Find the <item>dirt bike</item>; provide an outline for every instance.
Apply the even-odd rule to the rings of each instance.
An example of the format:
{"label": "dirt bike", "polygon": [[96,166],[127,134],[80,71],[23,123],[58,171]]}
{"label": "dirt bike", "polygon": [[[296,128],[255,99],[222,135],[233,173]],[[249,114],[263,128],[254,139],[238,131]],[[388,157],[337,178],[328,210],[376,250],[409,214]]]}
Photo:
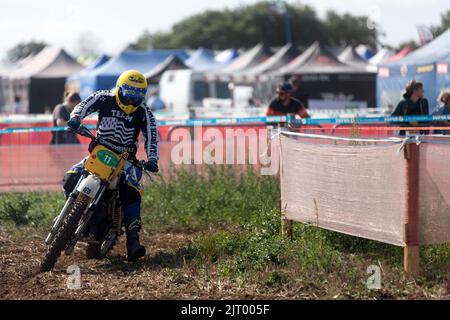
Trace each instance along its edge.
{"label": "dirt bike", "polygon": [[88,240],[88,251],[91,244],[97,244],[92,247],[99,249],[93,255],[98,259],[104,259],[122,234],[123,212],[120,202],[118,187],[120,178],[126,163],[139,167],[143,172],[145,162],[128,159],[129,155],[127,152],[119,154],[109,149],[102,144],[102,139],[93,135],[85,126],[81,125],[76,133],[82,136],[91,138],[95,146],[86,161],[80,177],[74,189],[69,196],[59,215],[55,218],[54,223],[45,241],[49,247],[40,267],[41,272],[46,272],[52,270],[63,250],[66,255],[71,255],[78,241],[83,240]]}

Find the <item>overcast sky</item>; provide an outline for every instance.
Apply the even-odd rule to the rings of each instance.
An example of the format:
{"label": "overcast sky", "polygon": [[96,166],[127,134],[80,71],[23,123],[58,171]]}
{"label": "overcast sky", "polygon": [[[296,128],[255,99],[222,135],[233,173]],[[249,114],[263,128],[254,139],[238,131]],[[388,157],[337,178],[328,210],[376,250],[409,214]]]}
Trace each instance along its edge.
{"label": "overcast sky", "polygon": [[[42,40],[52,44],[61,45],[73,53],[80,33],[90,32],[96,36],[100,51],[114,54],[120,50],[128,43],[134,41],[143,30],[158,31],[169,30],[173,24],[190,15],[210,9],[234,8],[238,6],[257,2],[257,0],[160,0],[140,1],[118,0],[41,0],[37,1],[15,0],[2,0],[0,14],[0,55],[20,41],[26,41],[31,39]],[[308,0],[303,0],[299,2],[313,6],[322,18],[327,10],[332,9],[342,13],[347,12],[357,15],[371,15],[387,36],[381,40],[393,45],[412,39],[418,40],[416,29],[417,24],[434,25],[440,23],[440,13],[450,9],[450,0]],[[295,3],[299,0],[289,0],[290,3]]]}

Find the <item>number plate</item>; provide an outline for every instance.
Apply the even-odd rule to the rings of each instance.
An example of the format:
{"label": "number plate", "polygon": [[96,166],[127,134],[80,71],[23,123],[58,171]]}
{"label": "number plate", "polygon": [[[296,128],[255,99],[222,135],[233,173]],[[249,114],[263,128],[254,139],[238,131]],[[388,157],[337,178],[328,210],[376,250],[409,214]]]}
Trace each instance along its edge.
{"label": "number plate", "polygon": [[111,175],[119,164],[120,160],[119,156],[114,153],[103,146],[97,146],[92,152],[85,164],[85,168],[92,174],[94,174],[100,178],[104,180],[109,179]]}
{"label": "number plate", "polygon": [[119,161],[118,157],[115,154],[108,150],[101,150],[97,152],[97,156],[100,161],[104,164],[110,167],[115,168],[117,165]]}

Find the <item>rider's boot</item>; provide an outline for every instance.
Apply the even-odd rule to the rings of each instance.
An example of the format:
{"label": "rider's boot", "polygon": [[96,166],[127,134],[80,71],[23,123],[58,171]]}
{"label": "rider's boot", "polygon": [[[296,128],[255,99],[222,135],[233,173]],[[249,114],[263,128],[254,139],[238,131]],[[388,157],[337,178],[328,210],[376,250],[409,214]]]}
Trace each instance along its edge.
{"label": "rider's boot", "polygon": [[140,244],[139,239],[139,232],[141,224],[139,218],[132,218],[130,219],[125,219],[125,223],[127,240],[127,251],[128,261],[133,262],[137,261],[140,258],[144,256],[146,252],[145,247]]}

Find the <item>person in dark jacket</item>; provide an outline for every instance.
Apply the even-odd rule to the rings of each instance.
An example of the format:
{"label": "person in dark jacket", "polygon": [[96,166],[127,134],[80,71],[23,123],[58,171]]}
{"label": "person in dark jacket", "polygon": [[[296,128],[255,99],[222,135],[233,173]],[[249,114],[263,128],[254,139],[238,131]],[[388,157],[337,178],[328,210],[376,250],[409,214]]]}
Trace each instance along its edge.
{"label": "person in dark jacket", "polygon": [[[60,104],[56,106],[53,112],[53,127],[65,127],[70,118],[70,113],[74,110],[75,106],[81,102],[80,94],[76,93],[69,93],[65,96],[64,103]],[[78,144],[79,142],[76,136],[73,132],[63,131],[52,131],[52,137],[51,144]]]}
{"label": "person in dark jacket", "polygon": [[[405,93],[403,96],[403,100],[400,101],[391,116],[406,116],[425,115],[429,115],[429,105],[427,100],[424,96],[424,92],[423,83],[415,80],[410,80],[407,84],[405,88]],[[412,122],[408,124],[402,126],[419,126],[419,123],[415,122]],[[405,135],[405,131],[401,130],[399,134],[401,135]]]}
{"label": "person in dark jacket", "polygon": [[[440,105],[436,108],[433,111],[432,115],[450,115],[450,91],[442,91],[438,99],[438,101]],[[436,130],[432,133],[437,134],[443,134],[447,135],[449,134],[449,130]],[[449,122],[438,122],[434,125],[441,126],[449,126]]]}
{"label": "person in dark jacket", "polygon": [[268,116],[296,115],[298,115],[302,118],[310,118],[309,114],[307,113],[306,109],[302,103],[290,95],[293,89],[291,83],[285,82],[280,84],[277,88],[277,96],[271,100],[267,109],[266,114]]}

